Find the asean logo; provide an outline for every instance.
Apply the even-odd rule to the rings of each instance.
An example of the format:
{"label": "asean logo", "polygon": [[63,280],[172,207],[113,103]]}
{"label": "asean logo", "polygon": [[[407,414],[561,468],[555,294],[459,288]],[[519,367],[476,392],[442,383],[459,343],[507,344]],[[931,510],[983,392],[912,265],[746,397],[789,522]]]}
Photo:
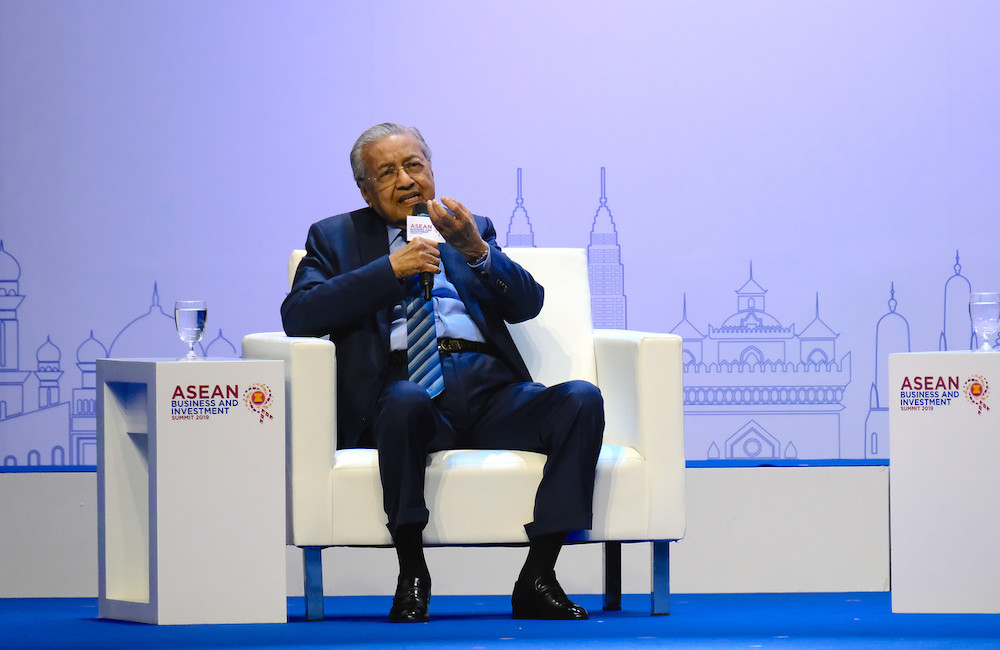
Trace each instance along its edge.
{"label": "asean logo", "polygon": [[253,412],[259,415],[259,422],[264,423],[264,418],[273,419],[273,417],[268,411],[272,401],[272,393],[269,387],[264,384],[256,383],[250,385],[244,392],[243,397],[244,405]]}
{"label": "asean logo", "polygon": [[989,385],[985,378],[979,375],[973,375],[965,381],[964,390],[965,395],[969,401],[978,407],[978,413],[981,414],[984,410],[989,411],[989,407],[986,403],[986,399],[989,393]]}

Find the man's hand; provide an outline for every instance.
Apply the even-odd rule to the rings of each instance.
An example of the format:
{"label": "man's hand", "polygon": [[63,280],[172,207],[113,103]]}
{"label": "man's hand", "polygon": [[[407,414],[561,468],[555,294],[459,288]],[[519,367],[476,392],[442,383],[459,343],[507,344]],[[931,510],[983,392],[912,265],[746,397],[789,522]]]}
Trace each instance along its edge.
{"label": "man's hand", "polygon": [[442,197],[441,202],[450,209],[453,214],[449,214],[441,204],[433,200],[428,202],[428,213],[434,226],[445,240],[459,252],[469,263],[474,262],[486,254],[489,248],[487,243],[480,236],[471,212],[460,202],[448,197]]}
{"label": "man's hand", "polygon": [[440,273],[440,253],[437,242],[421,237],[416,237],[404,247],[389,256],[390,263],[397,278],[401,279],[422,272]]}

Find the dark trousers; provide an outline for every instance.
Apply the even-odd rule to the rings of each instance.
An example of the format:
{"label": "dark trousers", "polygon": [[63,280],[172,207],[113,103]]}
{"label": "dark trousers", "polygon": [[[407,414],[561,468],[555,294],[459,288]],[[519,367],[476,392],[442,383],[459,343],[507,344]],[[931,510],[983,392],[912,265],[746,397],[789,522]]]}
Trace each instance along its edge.
{"label": "dark trousers", "polygon": [[432,401],[424,389],[408,380],[405,365],[394,366],[377,404],[372,431],[378,454],[388,528],[394,537],[398,526],[427,523],[429,514],[424,497],[424,475],[427,453],[445,449],[506,449],[539,452],[547,455],[542,479],[536,493],[533,521],[524,525],[529,539],[556,532],[566,532],[591,528],[594,481],[604,426],[603,399],[598,388],[586,381],[571,381],[549,387],[536,383],[519,382],[502,360],[472,351],[441,356],[446,390]]}

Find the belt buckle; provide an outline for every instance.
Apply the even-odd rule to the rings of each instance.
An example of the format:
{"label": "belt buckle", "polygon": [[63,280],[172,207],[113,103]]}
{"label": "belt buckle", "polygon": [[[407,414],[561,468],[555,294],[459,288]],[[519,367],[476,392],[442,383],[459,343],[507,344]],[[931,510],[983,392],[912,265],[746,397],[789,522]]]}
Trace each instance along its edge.
{"label": "belt buckle", "polygon": [[453,352],[458,351],[459,347],[460,347],[454,339],[439,339],[438,345],[439,351],[446,352]]}

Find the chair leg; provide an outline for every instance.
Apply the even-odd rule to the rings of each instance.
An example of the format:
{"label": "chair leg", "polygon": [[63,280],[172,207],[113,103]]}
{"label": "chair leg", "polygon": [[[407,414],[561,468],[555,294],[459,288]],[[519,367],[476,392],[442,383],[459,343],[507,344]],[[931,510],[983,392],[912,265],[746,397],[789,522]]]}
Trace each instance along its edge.
{"label": "chair leg", "polygon": [[669,541],[651,541],[652,547],[651,551],[652,557],[652,583],[651,606],[651,615],[670,615],[670,594],[669,575],[670,571],[669,554]]}
{"label": "chair leg", "polygon": [[322,547],[302,547],[303,553],[303,568],[306,620],[310,621],[321,620],[325,619],[322,562]]}
{"label": "chair leg", "polygon": [[621,542],[614,542],[608,541],[603,543],[604,561],[604,590],[603,611],[621,611],[622,580]]}

